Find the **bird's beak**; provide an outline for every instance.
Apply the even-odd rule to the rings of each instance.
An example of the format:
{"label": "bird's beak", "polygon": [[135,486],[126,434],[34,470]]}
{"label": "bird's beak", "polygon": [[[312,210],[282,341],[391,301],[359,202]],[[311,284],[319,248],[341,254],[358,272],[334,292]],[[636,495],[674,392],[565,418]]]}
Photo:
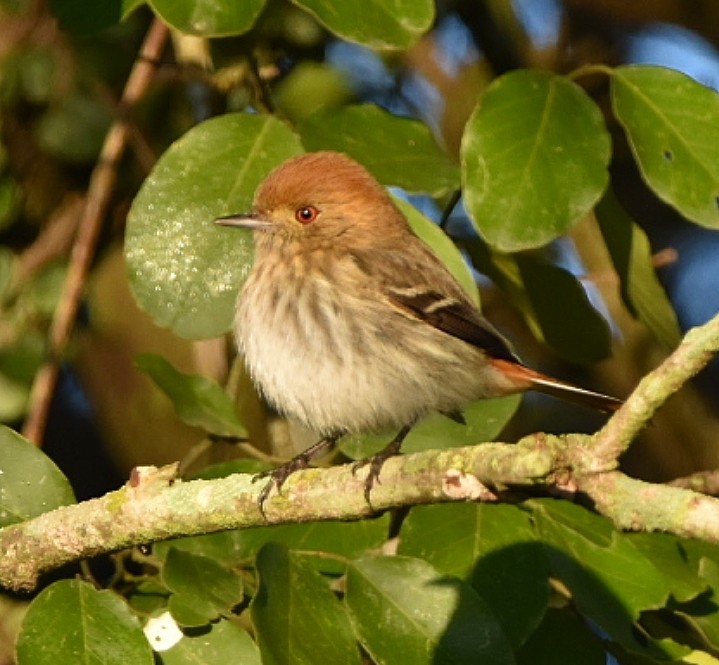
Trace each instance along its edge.
{"label": "bird's beak", "polygon": [[272,223],[267,220],[262,218],[255,214],[236,214],[218,218],[214,220],[216,225],[239,228],[244,228],[252,230],[265,230],[271,227]]}

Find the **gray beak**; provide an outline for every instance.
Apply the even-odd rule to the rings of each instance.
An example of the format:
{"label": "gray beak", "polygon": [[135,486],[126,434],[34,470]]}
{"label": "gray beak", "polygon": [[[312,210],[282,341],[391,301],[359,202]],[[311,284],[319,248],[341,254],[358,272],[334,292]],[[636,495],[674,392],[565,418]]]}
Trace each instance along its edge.
{"label": "gray beak", "polygon": [[271,227],[272,223],[259,217],[255,214],[236,214],[218,218],[214,220],[216,225],[239,228],[244,228],[252,230],[264,230]]}

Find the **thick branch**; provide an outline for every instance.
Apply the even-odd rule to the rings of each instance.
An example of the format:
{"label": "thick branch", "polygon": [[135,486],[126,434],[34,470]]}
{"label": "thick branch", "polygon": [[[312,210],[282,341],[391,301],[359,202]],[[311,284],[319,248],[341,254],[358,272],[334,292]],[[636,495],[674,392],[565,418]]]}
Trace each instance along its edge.
{"label": "thick branch", "polygon": [[682,537],[701,539],[710,542],[719,543],[719,500],[685,489],[664,485],[657,485],[634,479],[617,471],[583,477],[578,483],[579,489],[590,495],[598,512],[610,518],[619,529],[669,532]]}
{"label": "thick branch", "polygon": [[267,521],[263,519],[256,502],[263,483],[252,483],[250,475],[238,474],[219,480],[182,482],[173,478],[175,467],[137,469],[125,487],[99,498],[55,510],[28,521],[0,529],[0,586],[17,590],[32,589],[41,573],[69,562],[133,546],[175,537],[269,524],[339,519],[358,519],[392,507],[453,500],[495,498],[486,486],[529,485],[542,481],[550,474],[560,446],[559,440],[543,438],[539,441],[528,440],[517,445],[489,444],[444,451],[432,451],[389,459],[381,471],[381,482],[372,490],[372,507],[363,500],[365,468],[353,475],[351,465],[299,471],[288,479],[279,495],[273,493],[265,506]]}
{"label": "thick branch", "polygon": [[0,586],[16,590],[32,589],[43,572],[73,561],[108,552],[170,538],[259,525],[324,520],[356,520],[393,507],[452,501],[496,501],[495,488],[524,486],[544,490],[578,488],[589,495],[599,510],[624,528],[660,529],[719,543],[719,501],[682,489],[641,483],[616,472],[574,477],[566,466],[576,445],[586,445],[591,437],[535,435],[514,444],[491,443],[443,451],[431,451],[392,458],[382,467],[381,482],[372,491],[372,507],[364,502],[365,469],[353,475],[351,465],[300,471],[289,477],[280,494],[273,494],[265,506],[267,521],[263,519],[256,502],[263,483],[252,484],[250,476],[237,474],[221,480],[182,482],[174,479],[175,467],[137,469],[125,487],[94,500],[56,510],[23,523],[0,529]]}
{"label": "thick branch", "polygon": [[299,471],[288,479],[279,495],[273,493],[265,505],[266,521],[256,503],[263,484],[252,484],[250,476],[238,474],[221,480],[183,482],[174,479],[175,467],[138,469],[126,486],[99,499],[66,507],[0,530],[0,586],[18,590],[33,588],[43,571],[98,554],[175,537],[260,525],[310,521],[358,519],[393,507],[458,500],[498,500],[494,490],[517,486],[584,492],[593,502],[599,512],[611,518],[619,528],[665,531],[719,543],[719,500],[682,488],[650,484],[630,478],[614,470],[617,458],[662,402],[705,365],[719,347],[719,316],[704,326],[693,330],[662,366],[647,376],[622,408],[597,435],[530,436],[515,444],[486,443],[470,447],[400,456],[388,460],[382,468],[381,483],[372,488],[372,507],[363,500],[366,468],[354,475],[351,465]]}

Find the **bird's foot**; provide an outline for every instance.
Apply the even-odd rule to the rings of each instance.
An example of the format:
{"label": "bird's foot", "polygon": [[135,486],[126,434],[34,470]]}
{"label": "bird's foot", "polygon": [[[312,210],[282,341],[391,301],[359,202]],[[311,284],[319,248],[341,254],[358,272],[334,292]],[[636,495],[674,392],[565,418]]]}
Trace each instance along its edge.
{"label": "bird's foot", "polygon": [[263,479],[268,479],[265,485],[258,495],[257,502],[260,511],[265,519],[267,518],[264,507],[265,503],[274,488],[279,492],[282,486],[290,475],[299,470],[307,468],[311,460],[311,456],[301,453],[284,464],[273,469],[256,474],[252,479],[253,483]]}
{"label": "bird's foot", "polygon": [[257,499],[258,509],[266,520],[265,504],[274,487],[278,493],[288,477],[297,471],[307,468],[314,457],[323,451],[331,449],[343,433],[337,433],[323,438],[316,443],[287,462],[273,469],[256,474],[252,479],[253,483],[265,478],[269,480],[260,492]]}
{"label": "bird's foot", "polygon": [[376,483],[380,483],[380,472],[385,462],[390,458],[399,454],[403,442],[413,425],[413,423],[402,428],[400,431],[386,447],[374,455],[358,461],[353,464],[352,469],[353,474],[365,466],[369,466],[369,471],[365,480],[364,489],[364,493],[365,501],[371,509],[372,505],[370,498],[371,491]]}

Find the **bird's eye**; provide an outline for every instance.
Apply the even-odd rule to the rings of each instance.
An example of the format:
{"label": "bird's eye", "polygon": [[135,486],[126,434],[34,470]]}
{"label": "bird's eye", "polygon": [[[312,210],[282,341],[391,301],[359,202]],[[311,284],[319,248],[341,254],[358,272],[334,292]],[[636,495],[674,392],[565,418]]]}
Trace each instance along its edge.
{"label": "bird's eye", "polygon": [[317,218],[320,212],[313,206],[303,206],[305,207],[298,208],[295,212],[295,219],[299,222],[303,224],[308,224],[314,222]]}

